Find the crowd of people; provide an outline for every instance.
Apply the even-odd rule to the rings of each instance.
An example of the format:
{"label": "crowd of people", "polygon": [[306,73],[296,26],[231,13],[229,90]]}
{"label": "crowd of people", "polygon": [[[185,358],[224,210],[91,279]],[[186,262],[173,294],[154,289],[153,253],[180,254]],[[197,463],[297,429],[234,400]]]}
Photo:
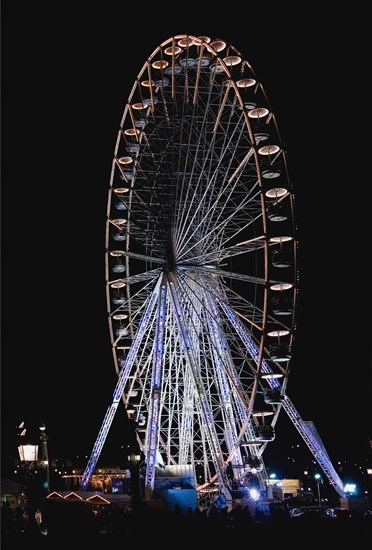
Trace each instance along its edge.
{"label": "crowd of people", "polygon": [[3,550],[34,548],[38,550],[76,548],[141,550],[145,548],[178,549],[207,549],[215,550],[228,548],[235,541],[242,547],[255,545],[262,550],[277,547],[284,541],[286,549],[311,548],[323,538],[330,538],[338,549],[351,548],[358,538],[358,550],[367,548],[370,540],[372,521],[365,518],[355,518],[345,522],[329,519],[323,519],[314,514],[304,518],[294,518],[281,514],[261,519],[246,506],[237,505],[231,510],[212,506],[208,509],[190,508],[182,509],[177,505],[171,510],[138,502],[131,510],[118,505],[93,506],[83,502],[46,502],[36,509],[31,514],[18,506],[13,510],[4,502],[1,510]]}

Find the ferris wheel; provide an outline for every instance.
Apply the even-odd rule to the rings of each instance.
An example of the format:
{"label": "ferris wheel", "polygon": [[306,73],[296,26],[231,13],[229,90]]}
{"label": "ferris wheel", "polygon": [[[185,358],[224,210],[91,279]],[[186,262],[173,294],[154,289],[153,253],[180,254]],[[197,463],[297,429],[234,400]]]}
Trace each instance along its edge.
{"label": "ferris wheel", "polygon": [[146,460],[145,493],[150,496],[158,475],[164,472],[189,472],[200,498],[216,499],[221,493],[228,499],[239,491],[264,490],[269,485],[263,457],[266,446],[275,438],[275,426],[284,402],[294,334],[297,285],[296,252],[297,248],[293,195],[287,168],[286,154],[280,138],[275,117],[259,79],[238,50],[220,39],[179,35],[164,41],[148,58],[135,81],[124,110],[115,149],[108,195],[106,238],[106,276],[110,334],[118,383],[82,480],[86,485],[99,457],[118,404],[123,401],[127,414],[135,423],[138,442]]}

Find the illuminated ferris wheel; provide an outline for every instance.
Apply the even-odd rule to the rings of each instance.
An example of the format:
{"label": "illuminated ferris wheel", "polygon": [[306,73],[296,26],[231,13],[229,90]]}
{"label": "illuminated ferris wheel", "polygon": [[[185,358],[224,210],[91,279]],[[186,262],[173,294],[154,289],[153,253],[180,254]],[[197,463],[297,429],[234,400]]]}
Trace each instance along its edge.
{"label": "illuminated ferris wheel", "polygon": [[107,303],[114,362],[118,377],[112,405],[108,409],[83,478],[83,486],[87,484],[97,462],[119,402],[123,401],[129,418],[135,421],[138,442],[146,460],[145,486],[148,497],[162,471],[190,471],[199,496],[213,499],[222,494],[229,500],[239,491],[265,490],[268,483],[263,457],[266,446],[275,438],[275,426],[286,399],[285,392],[294,333],[297,284],[296,247],[293,197],[286,161],[275,118],[264,91],[250,65],[234,47],[219,39],[181,35],[166,40],[152,53],[137,76],[125,108],[116,144],[109,189],[106,234]]}

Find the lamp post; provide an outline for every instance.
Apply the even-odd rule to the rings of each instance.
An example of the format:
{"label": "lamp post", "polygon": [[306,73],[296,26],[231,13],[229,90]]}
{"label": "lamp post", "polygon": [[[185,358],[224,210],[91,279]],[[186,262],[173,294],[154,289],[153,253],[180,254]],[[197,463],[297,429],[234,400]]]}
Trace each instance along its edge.
{"label": "lamp post", "polygon": [[48,450],[47,443],[48,437],[46,433],[46,427],[44,423],[39,427],[40,433],[41,450],[40,453],[40,464],[42,468],[46,470],[46,481],[43,486],[49,493],[50,489],[49,466]]}
{"label": "lamp post", "polygon": [[315,474],[315,478],[317,483],[318,497],[318,501],[319,513],[321,510],[321,504],[320,487],[321,482],[322,484],[322,479],[320,474]]}
{"label": "lamp post", "polygon": [[139,452],[133,451],[129,451],[127,458],[130,466],[131,478],[131,483],[133,504],[137,504],[141,500],[140,481],[139,468],[139,464],[141,456]]}
{"label": "lamp post", "polygon": [[39,447],[37,443],[31,438],[27,435],[27,428],[25,428],[25,423],[23,420],[17,428],[17,443],[20,462],[21,466],[28,470],[35,468],[36,463],[38,459],[38,453]]}

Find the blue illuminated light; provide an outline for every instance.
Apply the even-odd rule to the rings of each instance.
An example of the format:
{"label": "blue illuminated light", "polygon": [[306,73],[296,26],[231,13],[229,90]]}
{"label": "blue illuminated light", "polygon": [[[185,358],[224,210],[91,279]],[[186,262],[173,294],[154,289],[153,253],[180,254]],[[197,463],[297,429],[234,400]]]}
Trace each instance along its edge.
{"label": "blue illuminated light", "polygon": [[155,339],[154,345],[155,349],[153,365],[153,370],[151,394],[152,394],[151,412],[149,420],[149,424],[150,428],[148,433],[147,450],[146,487],[153,489],[154,485],[155,473],[156,454],[158,437],[158,431],[159,409],[160,404],[159,397],[159,391],[161,387],[161,379],[164,337],[164,323],[166,304],[166,286],[162,284],[158,300],[157,323]]}
{"label": "blue illuminated light", "polygon": [[260,495],[259,491],[257,489],[253,488],[249,490],[249,494],[251,499],[255,501],[257,501],[259,499]]}

